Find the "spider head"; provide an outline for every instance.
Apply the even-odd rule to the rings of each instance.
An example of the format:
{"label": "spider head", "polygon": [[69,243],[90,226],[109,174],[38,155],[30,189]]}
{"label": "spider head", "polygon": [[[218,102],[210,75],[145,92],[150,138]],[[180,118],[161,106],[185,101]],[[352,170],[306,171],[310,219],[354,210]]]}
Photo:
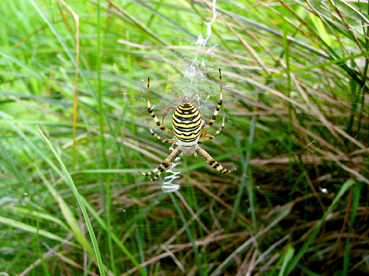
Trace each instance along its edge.
{"label": "spider head", "polygon": [[202,90],[197,90],[199,91],[194,92],[190,99],[186,96],[185,95],[182,101],[182,103],[192,103],[194,99],[194,97],[197,93],[197,92]]}

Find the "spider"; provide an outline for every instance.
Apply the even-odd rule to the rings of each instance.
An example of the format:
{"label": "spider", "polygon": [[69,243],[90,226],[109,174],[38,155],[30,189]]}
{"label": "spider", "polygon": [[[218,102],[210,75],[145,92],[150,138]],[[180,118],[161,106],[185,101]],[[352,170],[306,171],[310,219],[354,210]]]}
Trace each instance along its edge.
{"label": "spider", "polygon": [[172,124],[174,132],[168,129],[160,123],[151,106],[149,96],[149,90],[150,78],[148,78],[147,92],[148,102],[148,112],[161,130],[172,136],[175,136],[175,139],[162,139],[161,137],[154,133],[147,118],[148,126],[152,135],[164,143],[177,143],[177,147],[172,152],[157,168],[147,173],[142,172],[134,166],[137,171],[146,176],[157,173],[151,180],[153,181],[157,179],[163,171],[169,169],[173,161],[180,155],[186,154],[188,156],[194,154],[195,158],[198,155],[213,168],[222,173],[227,174],[234,171],[226,169],[216,161],[203,149],[198,145],[205,141],[213,139],[224,129],[225,119],[225,115],[223,114],[222,126],[216,131],[214,135],[206,135],[206,133],[216,120],[216,117],[222,105],[222,84],[221,69],[219,69],[220,87],[220,99],[211,120],[206,124],[199,109],[192,102],[195,92],[189,100],[186,95],[183,99],[181,104],[178,94],[176,94],[180,104],[176,107],[169,107],[166,114],[163,117],[163,121],[165,116],[171,108],[176,108],[172,118]]}

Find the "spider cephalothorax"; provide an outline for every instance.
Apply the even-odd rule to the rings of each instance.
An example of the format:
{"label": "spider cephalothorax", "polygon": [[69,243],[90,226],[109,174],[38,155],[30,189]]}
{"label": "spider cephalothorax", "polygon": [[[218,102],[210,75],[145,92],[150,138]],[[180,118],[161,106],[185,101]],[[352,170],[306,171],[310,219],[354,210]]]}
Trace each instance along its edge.
{"label": "spider cephalothorax", "polygon": [[204,150],[199,145],[201,142],[215,138],[220,133],[224,127],[225,117],[223,116],[222,126],[216,131],[214,135],[206,135],[206,133],[215,121],[222,104],[222,84],[221,71],[219,68],[220,84],[220,98],[212,119],[206,124],[202,117],[201,113],[195,104],[192,103],[193,95],[190,100],[185,96],[182,102],[176,107],[172,107],[168,108],[167,113],[171,108],[176,108],[172,118],[172,125],[174,132],[162,125],[154,113],[150,103],[149,94],[149,78],[147,88],[148,96],[148,111],[160,129],[172,136],[175,136],[175,139],[163,139],[154,133],[148,121],[148,124],[151,134],[165,143],[177,143],[177,146],[172,152],[159,166],[159,167],[150,172],[146,173],[141,172],[135,167],[137,171],[146,176],[157,173],[152,180],[156,180],[163,171],[170,168],[171,164],[175,160],[177,156],[185,154],[189,156],[193,154],[196,156],[198,155],[211,166],[218,171],[226,174],[232,171],[226,169],[216,161]]}

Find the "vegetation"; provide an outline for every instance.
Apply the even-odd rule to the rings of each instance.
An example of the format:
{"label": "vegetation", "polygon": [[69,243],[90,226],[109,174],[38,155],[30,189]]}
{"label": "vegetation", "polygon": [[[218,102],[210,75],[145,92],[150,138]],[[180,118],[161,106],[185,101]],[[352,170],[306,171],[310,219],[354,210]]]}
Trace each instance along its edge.
{"label": "vegetation", "polygon": [[[0,171],[0,275],[348,275],[367,275],[369,271],[369,188],[369,118],[368,95],[369,33],[368,1],[293,1],[216,1],[216,14],[213,1],[67,0],[0,1],[0,120],[1,124]],[[136,171],[133,165],[144,171],[155,169],[170,153],[169,145],[162,143],[150,134],[145,118],[160,137],[169,137],[157,128],[147,112],[146,78],[150,77],[151,101],[160,119],[175,102],[175,91],[182,97],[196,92],[195,101],[208,122],[220,97],[218,67],[222,69],[224,94],[222,111],[209,133],[213,134],[220,126],[225,112],[225,129],[213,140],[202,143],[202,147],[226,168],[237,167],[235,171],[227,175],[219,174],[198,157],[181,157],[173,171],[182,173],[171,183],[180,184],[180,190],[163,194],[162,186],[166,173],[153,182]],[[164,124],[170,128],[171,109]]]}

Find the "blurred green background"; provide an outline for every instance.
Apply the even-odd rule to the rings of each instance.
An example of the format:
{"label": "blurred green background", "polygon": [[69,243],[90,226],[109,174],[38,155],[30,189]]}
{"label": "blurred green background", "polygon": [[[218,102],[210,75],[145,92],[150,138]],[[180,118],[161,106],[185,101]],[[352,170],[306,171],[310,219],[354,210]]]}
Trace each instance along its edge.
{"label": "blurred green background", "polygon": [[[349,275],[367,275],[369,271],[369,189],[369,134],[368,82],[369,32],[368,2],[335,0],[323,1],[240,1],[173,1],[18,0],[0,1],[0,275]],[[207,123],[211,118],[219,98],[219,67],[223,72],[223,106],[215,124],[208,133],[213,134],[220,126],[225,113],[225,129],[214,140],[203,142],[202,147],[227,169],[236,168],[231,174],[221,175],[198,157],[181,157],[173,171],[181,174],[172,183],[181,186],[177,192],[163,193],[162,188],[167,172],[154,182],[136,171],[133,165],[146,172],[156,168],[174,149],[152,136],[147,126],[146,117],[158,136],[171,138],[157,128],[147,112],[146,78],[150,77],[151,104],[160,120],[170,106],[176,106],[174,89],[181,98],[197,92],[194,103],[199,107]],[[172,108],[163,124],[171,129]]]}

